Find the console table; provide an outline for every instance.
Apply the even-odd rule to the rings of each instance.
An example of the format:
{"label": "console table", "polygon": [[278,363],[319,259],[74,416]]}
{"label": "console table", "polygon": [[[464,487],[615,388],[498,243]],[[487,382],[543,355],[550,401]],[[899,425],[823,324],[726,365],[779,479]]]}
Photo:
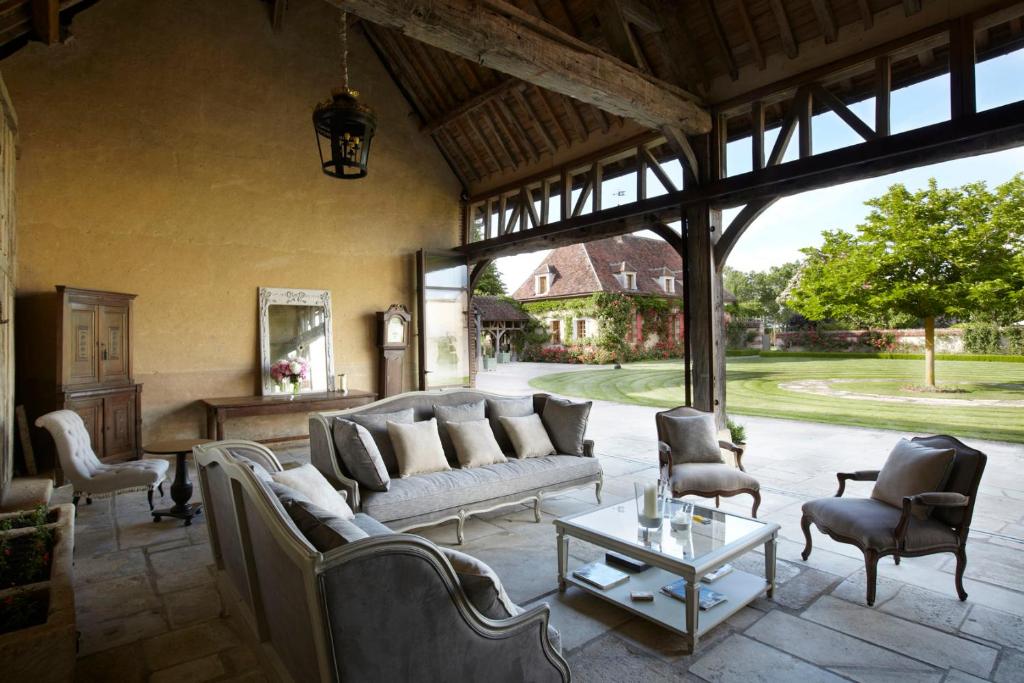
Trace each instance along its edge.
{"label": "console table", "polygon": [[[207,438],[219,440],[224,440],[224,424],[229,418],[294,413],[307,413],[328,410],[336,410],[358,407],[373,402],[376,398],[376,393],[358,390],[350,390],[346,392],[337,391],[320,393],[290,394],[201,399],[207,414]],[[267,442],[293,440],[308,438],[308,434],[304,436],[280,437],[263,440]]]}

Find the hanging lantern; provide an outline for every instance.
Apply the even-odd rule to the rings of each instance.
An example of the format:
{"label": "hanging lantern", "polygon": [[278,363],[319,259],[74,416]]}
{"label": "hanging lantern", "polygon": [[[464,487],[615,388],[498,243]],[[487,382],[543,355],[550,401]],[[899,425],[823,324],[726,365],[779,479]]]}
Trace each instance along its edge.
{"label": "hanging lantern", "polygon": [[349,87],[347,57],[347,14],[343,12],[340,21],[340,36],[342,48],[343,86],[333,91],[331,98],[317,105],[313,113],[313,123],[323,172],[327,175],[343,179],[355,179],[367,176],[370,146],[376,127],[376,117],[369,107],[359,102],[359,93]]}

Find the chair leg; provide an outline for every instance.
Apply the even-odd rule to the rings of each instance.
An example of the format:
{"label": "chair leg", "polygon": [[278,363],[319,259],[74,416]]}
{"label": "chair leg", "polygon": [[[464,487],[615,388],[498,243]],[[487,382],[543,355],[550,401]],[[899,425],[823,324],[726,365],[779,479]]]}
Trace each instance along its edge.
{"label": "chair leg", "polygon": [[150,511],[154,510],[153,499],[153,489],[149,488],[147,491],[147,497]]}
{"label": "chair leg", "polygon": [[464,527],[465,523],[466,515],[464,511],[460,510],[458,515],[457,522],[457,544],[461,546],[464,542]]}
{"label": "chair leg", "polygon": [[715,500],[716,508],[720,507],[720,496],[715,496]]}
{"label": "chair leg", "polygon": [[601,504],[602,500],[603,476],[597,480],[595,487],[595,493],[596,499],[598,504]]}
{"label": "chair leg", "polygon": [[967,562],[966,549],[963,547],[956,553],[957,561],[955,577],[956,587],[959,599],[964,602],[967,599],[968,595],[963,586],[963,576]]}
{"label": "chair leg", "polygon": [[874,605],[876,597],[877,567],[878,557],[878,552],[870,549],[864,552],[865,564],[867,578],[866,579],[866,602],[869,607]]}
{"label": "chair leg", "polygon": [[810,531],[811,519],[808,515],[803,515],[801,519],[801,526],[805,539],[805,547],[801,554],[802,559],[806,561],[811,553],[812,549],[812,540]]}
{"label": "chair leg", "polygon": [[88,496],[86,498],[86,503],[87,505],[91,505],[92,503],[92,498]]}
{"label": "chair leg", "polygon": [[898,566],[899,564],[900,566],[901,559],[899,554],[895,552],[894,557],[894,564]]}
{"label": "chair leg", "polygon": [[164,497],[164,493],[163,486],[164,482],[162,480],[158,485],[158,490],[161,497],[162,498]]}
{"label": "chair leg", "polygon": [[540,523],[542,519],[541,514],[541,505],[542,497],[539,493],[534,499],[534,503],[533,510],[536,523]]}
{"label": "chair leg", "polygon": [[72,501],[72,502],[76,509],[78,504],[81,497],[79,493],[76,492],[73,496]]}
{"label": "chair leg", "polygon": [[757,518],[757,512],[761,502],[761,498],[758,491],[751,491],[753,502],[751,515],[753,518]]}

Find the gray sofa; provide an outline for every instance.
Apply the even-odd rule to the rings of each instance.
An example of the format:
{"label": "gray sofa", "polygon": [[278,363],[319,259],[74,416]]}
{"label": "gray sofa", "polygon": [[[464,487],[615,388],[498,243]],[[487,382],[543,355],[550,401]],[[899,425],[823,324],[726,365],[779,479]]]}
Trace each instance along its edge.
{"label": "gray sofa", "polygon": [[421,537],[395,533],[365,514],[357,514],[351,525],[362,530],[339,546],[320,553],[300,530],[271,485],[260,479],[250,463],[256,463],[271,473],[283,470],[280,463],[266,447],[249,441],[222,441],[194,448],[220,591],[231,615],[238,618],[264,661],[277,674],[271,678],[289,681],[395,681],[410,680],[569,681],[569,667],[558,651],[558,634],[548,625],[549,609],[546,603],[526,611],[511,603],[491,570],[489,588],[503,598],[504,616],[495,617],[494,605],[480,599],[479,575],[467,577],[452,555]]}
{"label": "gray sofa", "polygon": [[[357,483],[344,468],[338,455],[332,431],[335,418],[356,414],[387,413],[412,408],[417,421],[431,419],[434,405],[456,405],[487,399],[521,398],[468,389],[406,393],[353,409],[315,413],[309,419],[311,461],[335,487],[346,492],[353,510],[362,511],[396,530],[406,530],[456,520],[458,543],[464,542],[464,522],[468,516],[514,504],[533,503],[536,522],[541,520],[540,506],[543,496],[551,492],[594,485],[596,498],[600,503],[603,474],[599,461],[594,457],[594,442],[586,439],[582,456],[560,455],[523,459],[509,457],[507,462],[468,469],[459,469],[392,479],[388,491],[371,491]],[[534,412],[542,413],[548,394],[534,394]]]}

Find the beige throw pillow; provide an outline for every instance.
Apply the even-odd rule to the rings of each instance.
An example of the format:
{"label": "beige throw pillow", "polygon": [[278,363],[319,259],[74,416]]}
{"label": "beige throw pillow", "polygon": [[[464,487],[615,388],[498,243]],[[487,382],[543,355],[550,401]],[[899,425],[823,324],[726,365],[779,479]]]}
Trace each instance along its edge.
{"label": "beige throw pillow", "polygon": [[292,489],[303,495],[315,505],[344,520],[352,520],[354,515],[342,494],[335,490],[319,471],[311,464],[305,464],[299,467],[270,474],[272,479],[276,482]]}
{"label": "beige throw pillow", "polygon": [[709,413],[695,416],[663,416],[663,424],[667,441],[672,450],[673,464],[690,463],[723,463],[724,461],[718,441],[714,415]]}
{"label": "beige throw pillow", "polygon": [[[953,449],[938,449],[910,441],[902,438],[890,453],[879,474],[870,497],[901,509],[904,497],[927,492],[942,491],[947,481],[955,453]],[[914,505],[911,513],[919,519],[926,519],[932,510],[930,506]]]}
{"label": "beige throw pillow", "polygon": [[540,457],[555,454],[555,449],[539,415],[534,413],[529,415],[520,417],[500,417],[499,420],[510,440],[518,458]]}
{"label": "beige throw pillow", "polygon": [[396,454],[399,470],[399,476],[403,478],[414,475],[442,471],[451,469],[446,459],[438,431],[436,418],[430,420],[406,424],[387,422],[388,433]]}
{"label": "beige throw pillow", "polygon": [[507,461],[498,444],[490,425],[490,421],[486,419],[472,421],[458,422],[451,422],[447,424],[448,433],[452,441],[460,467],[469,468],[498,463],[502,463]]}

